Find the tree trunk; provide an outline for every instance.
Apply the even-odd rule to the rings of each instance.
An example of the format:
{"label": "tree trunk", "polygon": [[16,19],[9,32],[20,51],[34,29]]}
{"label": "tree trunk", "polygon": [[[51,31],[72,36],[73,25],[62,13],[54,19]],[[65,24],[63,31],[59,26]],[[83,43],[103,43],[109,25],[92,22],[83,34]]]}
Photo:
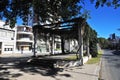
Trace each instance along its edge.
{"label": "tree trunk", "polygon": [[64,54],[65,53],[64,48],[64,39],[65,38],[61,37],[61,45],[62,53]]}

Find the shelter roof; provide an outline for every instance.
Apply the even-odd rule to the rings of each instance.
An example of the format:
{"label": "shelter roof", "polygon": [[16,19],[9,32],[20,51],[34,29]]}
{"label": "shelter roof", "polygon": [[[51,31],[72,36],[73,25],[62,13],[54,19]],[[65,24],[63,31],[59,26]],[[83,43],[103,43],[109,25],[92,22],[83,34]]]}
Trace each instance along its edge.
{"label": "shelter roof", "polygon": [[[86,21],[84,18],[78,17],[80,18],[76,18],[69,20],[61,22],[54,23],[41,25],[34,25],[33,28],[33,33],[34,31],[37,32],[39,35],[39,33],[52,34],[62,36],[77,37],[78,33],[78,27],[80,27],[83,22],[87,22]],[[45,27],[48,26],[50,27]]]}

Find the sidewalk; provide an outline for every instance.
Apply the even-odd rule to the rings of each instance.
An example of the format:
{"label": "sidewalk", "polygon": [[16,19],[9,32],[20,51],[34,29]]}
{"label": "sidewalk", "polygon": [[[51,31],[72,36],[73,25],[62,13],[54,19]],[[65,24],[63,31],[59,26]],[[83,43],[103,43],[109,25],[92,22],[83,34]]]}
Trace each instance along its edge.
{"label": "sidewalk", "polygon": [[[86,64],[83,66],[77,67],[65,69],[63,72],[59,72],[59,73],[56,77],[57,79],[55,80],[59,79],[57,80],[98,80],[99,72],[98,64]],[[70,75],[68,77],[64,75]]]}
{"label": "sidewalk", "polygon": [[[33,65],[33,66],[25,64],[24,63],[18,64],[20,62],[17,62],[22,60],[22,55],[15,54],[14,57],[19,57],[20,55],[21,59],[20,60],[17,58],[13,59],[15,61],[12,61],[12,59],[13,58],[8,58],[10,57],[14,56],[13,55],[7,55],[1,56],[0,54],[0,80],[2,79],[5,80],[3,79],[10,80],[34,80],[32,79],[37,80],[98,80],[99,72],[100,67],[98,63],[96,64],[84,64],[84,66],[75,67],[71,67],[57,70],[50,70],[42,68],[41,68],[38,66]],[[7,62],[2,62],[2,60],[4,61],[4,59],[8,60]],[[11,62],[9,62],[10,60]]]}

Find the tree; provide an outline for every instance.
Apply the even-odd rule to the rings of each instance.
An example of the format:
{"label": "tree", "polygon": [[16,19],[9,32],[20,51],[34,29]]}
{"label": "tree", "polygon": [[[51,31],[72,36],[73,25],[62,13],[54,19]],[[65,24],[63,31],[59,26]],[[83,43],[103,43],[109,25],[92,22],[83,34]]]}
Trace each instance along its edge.
{"label": "tree", "polygon": [[[0,3],[0,18],[2,19],[4,17],[7,19],[5,20],[10,22],[10,27],[13,28],[15,24],[18,17],[22,18],[25,25],[27,25],[29,21],[28,22],[29,17],[33,18],[33,16],[36,16],[38,21],[40,22],[38,23],[49,21],[51,24],[54,21],[59,21],[63,20],[63,21],[68,19],[73,18],[79,15],[85,15],[82,17],[86,17],[85,16],[90,14],[88,12],[87,14],[79,10],[84,9],[83,6],[85,3],[85,1],[83,0],[67,0],[69,1],[63,0],[1,0]],[[118,0],[90,0],[91,3],[95,3],[95,7],[97,8],[101,6],[103,7],[105,5],[109,6],[113,6],[114,8],[118,8],[120,5],[120,1]]]}
{"label": "tree", "polygon": [[97,32],[91,28],[89,24],[86,23],[86,27],[85,25],[84,29],[85,27],[84,32],[83,38],[85,46],[86,44],[87,50],[87,54],[89,58],[89,53],[90,55],[91,53],[92,57],[97,57],[97,41],[98,43],[97,38]]}
{"label": "tree", "polygon": [[0,1],[0,15],[2,19],[2,15],[3,16],[12,22],[14,22],[15,24],[15,22],[18,17],[22,18],[25,23],[28,24],[25,22],[27,22],[29,17],[34,17],[34,15],[37,19],[39,23],[39,24],[44,23],[47,21],[50,23],[56,22],[58,21],[62,21],[70,19],[79,15],[81,7],[82,6],[77,4],[81,2],[82,1],[76,0],[68,0],[70,1],[62,0],[4,0]]}
{"label": "tree", "polygon": [[105,49],[109,47],[109,41],[106,39],[101,37],[99,38],[98,39],[98,43],[99,43],[101,48]]}
{"label": "tree", "polygon": [[[78,0],[68,0],[70,1],[64,0],[2,0],[0,3],[1,4],[3,4],[0,11],[0,15],[3,15],[6,19],[7,17],[7,21],[10,21],[10,26],[11,28],[14,27],[15,23],[16,23],[16,19],[19,17],[22,18],[23,21],[26,26],[28,23],[28,19],[30,18],[34,18],[39,25],[46,24],[44,23],[49,23],[49,24],[61,21],[68,20],[72,18],[74,18],[80,15],[80,11],[82,7],[81,6],[80,4],[81,0],[80,1]],[[59,25],[55,25],[56,27],[57,29]],[[52,27],[54,26],[49,26]]]}
{"label": "tree", "polygon": [[90,34],[90,27],[86,22],[85,30],[84,28],[84,33],[83,38],[85,46],[86,44],[87,50],[86,49],[87,52],[88,58],[90,54],[89,50],[89,46]]}
{"label": "tree", "polygon": [[107,5],[109,8],[111,6],[115,8],[115,9],[119,7],[120,7],[120,0],[91,0],[91,3],[95,3],[95,7],[97,8],[101,6],[104,7],[102,6]]}
{"label": "tree", "polygon": [[93,57],[97,57],[98,52],[97,49],[97,41],[98,43],[97,36],[97,32],[91,28],[90,29],[90,37],[89,42],[90,40],[89,44],[90,42],[89,46],[90,44],[90,53],[92,56]]}

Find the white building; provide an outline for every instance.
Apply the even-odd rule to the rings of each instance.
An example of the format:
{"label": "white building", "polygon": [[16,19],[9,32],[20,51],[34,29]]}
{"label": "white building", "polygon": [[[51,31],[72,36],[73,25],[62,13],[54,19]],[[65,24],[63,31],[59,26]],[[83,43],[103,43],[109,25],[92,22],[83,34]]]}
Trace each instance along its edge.
{"label": "white building", "polygon": [[16,40],[16,48],[17,52],[22,52],[20,51],[27,52],[32,52],[33,38],[32,27],[28,26],[27,26],[21,25],[23,26],[17,26],[17,33],[16,37],[17,35]]}
{"label": "white building", "polygon": [[[46,54],[50,54],[51,53],[52,41],[52,37],[48,36],[44,37],[46,36],[41,35],[41,37],[37,39],[37,53]],[[59,37],[57,35],[54,39],[54,54],[57,53],[61,53],[61,41]]]}
{"label": "white building", "polygon": [[28,26],[16,26],[12,29],[8,26],[10,25],[5,25],[5,22],[4,21],[0,21],[0,54],[11,53],[21,53],[22,51],[25,52],[32,52],[33,38],[32,27]]}
{"label": "white building", "polygon": [[[0,54],[3,53],[1,54],[8,53],[32,53],[33,45],[34,44],[33,37],[34,37],[32,31],[32,27],[30,26],[20,25],[22,26],[15,26],[12,30],[9,26],[9,25],[4,26],[5,22],[1,21],[0,22]],[[51,38],[49,34],[46,38],[44,35],[41,35],[41,40],[40,38],[38,39],[37,40],[37,53],[43,53],[41,54],[47,53],[47,54],[51,53],[51,49],[50,49],[52,45],[52,36]],[[55,36],[54,41],[54,53],[61,53],[61,41],[60,36]],[[65,41],[65,50],[70,51],[72,51],[75,43],[74,41],[70,42],[72,41]]]}
{"label": "white building", "polygon": [[15,43],[16,45],[16,34],[15,36],[16,32],[16,28],[11,29],[8,25],[5,25],[5,22],[1,21],[0,21],[0,54],[3,53],[14,53],[16,47]]}

